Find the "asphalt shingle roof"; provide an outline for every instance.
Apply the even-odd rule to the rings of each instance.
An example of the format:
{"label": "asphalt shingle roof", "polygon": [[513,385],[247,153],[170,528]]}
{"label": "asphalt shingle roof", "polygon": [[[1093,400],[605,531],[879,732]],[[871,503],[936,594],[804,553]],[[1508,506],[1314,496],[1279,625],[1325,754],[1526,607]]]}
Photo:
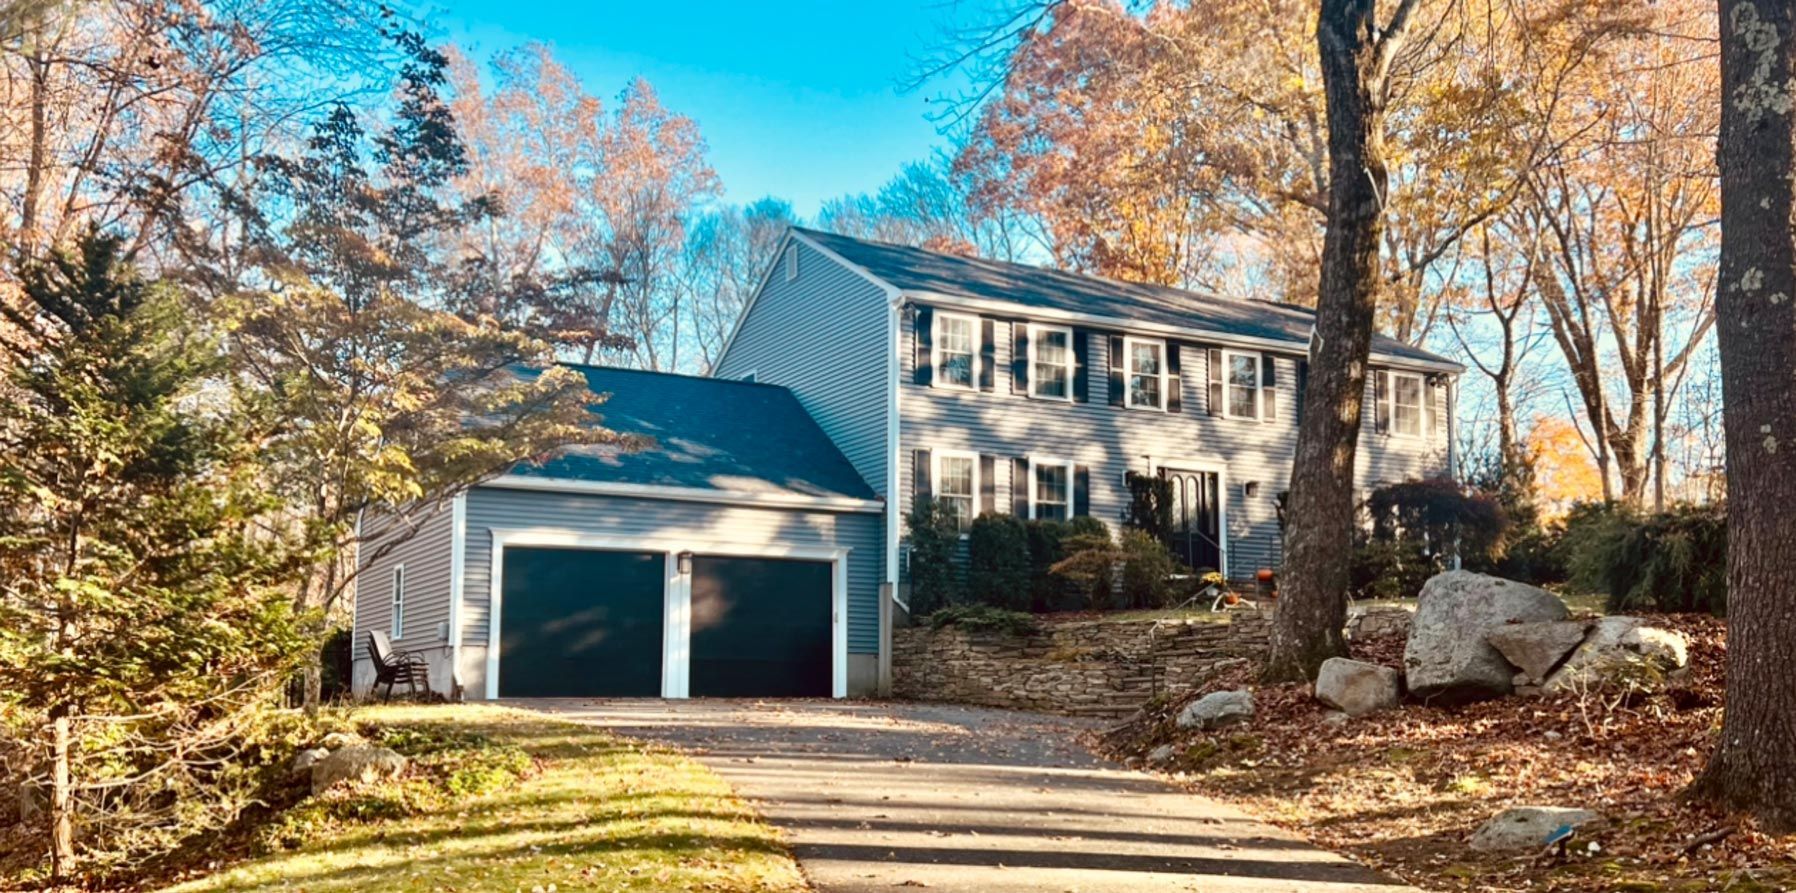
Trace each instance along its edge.
{"label": "asphalt shingle roof", "polygon": [[[1300,349],[1307,345],[1314,322],[1313,310],[1261,301],[1231,299],[1180,289],[1119,281],[1026,265],[940,253],[907,246],[866,240],[811,229],[793,228],[824,247],[902,291],[929,292],[1129,320],[1216,333],[1288,342]],[[1375,353],[1439,363],[1454,361],[1385,336],[1375,336],[1372,347]]]}
{"label": "asphalt shingle roof", "polygon": [[511,473],[525,476],[775,494],[873,499],[876,495],[788,389],[773,385],[638,370],[575,365],[595,394],[610,395],[595,411],[609,430],[653,438],[652,445],[629,452],[613,446],[573,447],[541,464],[521,464]]}

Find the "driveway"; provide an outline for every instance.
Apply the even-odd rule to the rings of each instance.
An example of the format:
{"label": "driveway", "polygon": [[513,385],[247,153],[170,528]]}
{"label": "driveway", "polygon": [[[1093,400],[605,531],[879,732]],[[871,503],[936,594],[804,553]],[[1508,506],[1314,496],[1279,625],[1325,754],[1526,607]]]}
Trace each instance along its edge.
{"label": "driveway", "polygon": [[535,700],[510,703],[603,726],[619,734],[677,745],[717,771],[782,831],[818,891],[838,893],[915,888],[976,893],[1019,891],[1271,891],[1404,893],[1408,888],[1228,807],[1095,757],[1076,741],[1090,726],[1080,721],[1000,710],[906,703],[602,700]]}

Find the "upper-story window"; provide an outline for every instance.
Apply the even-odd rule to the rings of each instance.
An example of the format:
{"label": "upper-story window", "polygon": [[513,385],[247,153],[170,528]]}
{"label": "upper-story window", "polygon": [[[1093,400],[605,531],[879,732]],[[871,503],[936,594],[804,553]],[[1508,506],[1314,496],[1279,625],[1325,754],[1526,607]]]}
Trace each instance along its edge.
{"label": "upper-story window", "polygon": [[789,282],[797,279],[799,272],[799,253],[796,246],[788,250],[785,259],[785,279]]}
{"label": "upper-story window", "polygon": [[931,474],[934,485],[932,496],[954,516],[960,529],[967,530],[978,513],[978,504],[980,464],[978,454],[936,450],[932,454],[934,465]]}
{"label": "upper-story window", "polygon": [[933,351],[935,366],[933,381],[937,386],[972,390],[977,388],[975,373],[979,342],[979,321],[977,317],[939,312],[934,313]]}
{"label": "upper-story window", "polygon": [[1391,430],[1396,434],[1407,436],[1420,436],[1422,432],[1423,408],[1425,388],[1422,376],[1417,374],[1392,372],[1391,377]]}
{"label": "upper-story window", "polygon": [[1029,462],[1030,480],[1030,514],[1033,519],[1064,521],[1071,517],[1074,468],[1072,463],[1057,459],[1040,459],[1032,457]]}
{"label": "upper-story window", "polygon": [[1225,377],[1227,417],[1256,420],[1261,417],[1261,371],[1262,359],[1259,353],[1224,351],[1222,355]]}
{"label": "upper-story window", "polygon": [[1029,325],[1029,395],[1033,397],[1069,401],[1073,399],[1074,356],[1072,329],[1065,327],[1033,325]]}
{"label": "upper-story window", "polygon": [[1123,341],[1126,376],[1126,397],[1127,407],[1165,409],[1167,376],[1166,347],[1163,341],[1126,337]]}

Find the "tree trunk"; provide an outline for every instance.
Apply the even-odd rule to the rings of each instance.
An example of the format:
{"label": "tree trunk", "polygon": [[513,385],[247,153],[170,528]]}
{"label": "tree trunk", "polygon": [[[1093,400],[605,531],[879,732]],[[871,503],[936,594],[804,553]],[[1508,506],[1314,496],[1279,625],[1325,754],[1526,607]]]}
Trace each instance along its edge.
{"label": "tree trunk", "polygon": [[57,707],[52,712],[52,767],[51,790],[48,813],[52,864],[52,878],[65,882],[72,874],[75,863],[72,812],[70,757],[70,721],[65,707]]}
{"label": "tree trunk", "polygon": [[1789,85],[1796,79],[1791,37],[1796,0],[1723,0],[1720,5],[1722,100],[1719,158],[1722,205],[1722,230],[1717,305],[1723,391],[1728,528],[1728,633],[1726,710],[1718,745],[1693,792],[1727,806],[1752,812],[1774,831],[1796,830],[1796,691],[1796,610],[1796,517],[1787,508],[1796,503],[1796,388],[1790,387],[1796,360],[1796,246],[1792,240],[1792,220],[1796,218],[1796,142]]}
{"label": "tree trunk", "polygon": [[1375,19],[1375,0],[1323,0],[1317,30],[1326,101],[1330,163],[1329,202],[1314,334],[1310,347],[1310,371],[1291,484],[1290,531],[1282,591],[1275,614],[1265,678],[1274,682],[1312,679],[1324,660],[1346,653],[1343,632],[1355,518],[1353,483],[1370,344],[1376,307],[1383,205],[1388,179],[1382,144],[1386,68],[1413,2],[1403,2],[1382,35]]}

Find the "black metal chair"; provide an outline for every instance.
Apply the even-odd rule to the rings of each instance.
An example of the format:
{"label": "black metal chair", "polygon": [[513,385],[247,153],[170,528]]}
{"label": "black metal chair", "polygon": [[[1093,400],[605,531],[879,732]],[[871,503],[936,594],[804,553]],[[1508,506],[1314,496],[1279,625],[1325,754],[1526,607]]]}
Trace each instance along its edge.
{"label": "black metal chair", "polygon": [[413,652],[395,652],[387,635],[381,631],[371,629],[368,633],[367,651],[376,673],[374,688],[386,684],[384,700],[390,702],[393,684],[406,683],[413,697],[417,697],[421,683],[424,692],[429,693],[428,666],[423,657]]}

